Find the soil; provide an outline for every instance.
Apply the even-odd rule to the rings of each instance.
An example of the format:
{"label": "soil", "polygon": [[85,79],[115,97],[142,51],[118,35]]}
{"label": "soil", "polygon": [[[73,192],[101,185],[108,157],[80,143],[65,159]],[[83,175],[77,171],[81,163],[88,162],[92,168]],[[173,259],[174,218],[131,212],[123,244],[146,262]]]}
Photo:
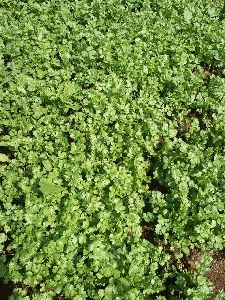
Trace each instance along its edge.
{"label": "soil", "polygon": [[[223,291],[225,291],[225,251],[223,251],[215,254],[211,254],[213,258],[213,260],[210,271],[206,274],[207,277],[209,281],[213,284],[214,288],[213,291],[215,296],[218,292]],[[184,263],[184,267],[188,270],[194,270],[200,260],[203,253],[196,249],[193,249],[191,255],[186,259]]]}
{"label": "soil", "polygon": [[225,291],[225,251],[223,251],[213,256],[213,261],[212,266],[210,272],[208,272],[207,277],[210,282],[214,285],[214,292]]}
{"label": "soil", "polygon": [[197,265],[200,261],[202,254],[203,253],[196,249],[193,249],[191,252],[190,256],[189,256],[184,260],[183,265],[185,269],[190,270],[194,270],[197,266]]}
{"label": "soil", "polygon": [[3,280],[0,279],[0,286],[1,300],[8,300],[11,294],[12,294],[13,286],[11,284],[5,285],[3,281]]}

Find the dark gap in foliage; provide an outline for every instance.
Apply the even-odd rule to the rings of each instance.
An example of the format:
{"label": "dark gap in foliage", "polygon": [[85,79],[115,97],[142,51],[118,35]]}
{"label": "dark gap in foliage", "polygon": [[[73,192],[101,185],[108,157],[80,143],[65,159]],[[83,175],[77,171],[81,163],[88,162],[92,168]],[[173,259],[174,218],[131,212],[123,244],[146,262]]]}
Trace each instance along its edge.
{"label": "dark gap in foliage", "polygon": [[62,116],[70,116],[72,114],[73,110],[70,108],[66,108],[64,111],[63,109]]}
{"label": "dark gap in foliage", "polygon": [[3,280],[0,279],[0,285],[1,297],[0,299],[3,300],[8,300],[12,293],[14,289],[21,289],[26,290],[27,294],[27,296],[31,296],[32,294],[32,288],[28,286],[21,282],[16,283],[10,282],[6,284],[3,283]]}
{"label": "dark gap in foliage", "polygon": [[9,130],[5,125],[1,125],[0,138],[1,141],[2,136],[8,135],[9,134]]}
{"label": "dark gap in foliage", "polygon": [[13,289],[14,288],[12,283],[10,282],[6,284],[4,284],[3,279],[0,279],[0,289],[1,297],[0,299],[3,300],[8,300],[10,297],[12,293]]}
{"label": "dark gap in foliage", "polygon": [[143,220],[141,224],[142,226],[142,233],[141,238],[147,240],[151,242],[155,241],[156,238],[155,229],[153,225],[144,221]]}
{"label": "dark gap in foliage", "polygon": [[164,98],[175,91],[176,89],[176,87],[174,83],[168,81],[168,82],[163,83],[163,87],[159,90],[159,94],[160,98]]}
{"label": "dark gap in foliage", "polygon": [[46,228],[46,231],[50,231],[52,228],[51,224],[50,226],[49,224]]}
{"label": "dark gap in foliage", "polygon": [[89,136],[87,134],[85,138],[86,140],[85,144],[86,148],[86,153],[91,153],[92,151],[92,144]]}
{"label": "dark gap in foliage", "polygon": [[79,25],[83,26],[84,27],[88,24],[88,20],[85,18],[83,18],[85,17],[81,15],[79,16],[75,15],[77,16],[75,18]]}
{"label": "dark gap in foliage", "polygon": [[133,5],[133,7],[131,7],[130,11],[134,13],[136,12],[140,12],[143,7],[142,3],[138,3],[137,5]]}
{"label": "dark gap in foliage", "polygon": [[[178,282],[177,281],[178,278],[182,278],[184,284],[188,284],[189,289],[190,288],[195,288],[195,285],[191,278],[191,273],[189,272],[193,270],[193,267],[191,270],[190,264],[186,261],[188,260],[190,256],[184,258],[180,260],[177,260],[175,256],[175,252],[167,251],[165,249],[163,250],[172,255],[169,264],[169,268],[174,265],[175,269],[171,270],[170,269],[169,276],[164,281],[164,285],[166,288],[165,290],[159,293],[155,293],[154,296],[163,296],[167,298],[165,299],[183,299],[184,296],[186,300],[186,294],[183,294],[183,292],[182,288]],[[163,272],[164,271],[159,269],[159,276],[163,273]],[[195,260],[197,260],[196,257]]]}
{"label": "dark gap in foliage", "polygon": [[139,98],[140,94],[140,91],[138,90],[133,90],[131,94],[131,98],[134,99],[135,99]]}
{"label": "dark gap in foliage", "polygon": [[225,2],[219,14],[219,21],[221,21],[225,19]]}
{"label": "dark gap in foliage", "polygon": [[207,75],[203,80],[203,82],[204,86],[208,88],[209,86],[210,80],[210,76]]}
{"label": "dark gap in foliage", "polygon": [[164,252],[170,254],[170,264],[172,264],[175,260],[175,252],[171,250],[170,245],[164,242],[164,236],[155,232],[155,227],[156,223],[154,222],[147,222],[144,220],[142,220],[141,224],[142,228],[142,232],[141,239],[144,239],[150,242],[155,246],[157,247],[161,246],[162,247]]}
{"label": "dark gap in foliage", "polygon": [[28,295],[32,293],[32,288],[22,282],[18,282],[20,283],[16,283],[14,286],[14,288],[17,288],[25,290],[28,292]]}
{"label": "dark gap in foliage", "polygon": [[193,270],[194,266],[195,268],[195,263],[197,263],[201,257],[202,253],[201,251],[195,248],[194,249],[190,249],[190,254],[186,256],[183,259],[182,257],[181,263],[182,269],[189,271]]}
{"label": "dark gap in foliage", "polygon": [[0,146],[0,153],[7,155],[9,158],[14,158],[13,152],[8,148],[10,147],[4,146]]}
{"label": "dark gap in foliage", "polygon": [[54,57],[60,61],[60,63],[62,63],[62,59],[60,54],[61,53],[57,52]]}
{"label": "dark gap in foliage", "polygon": [[177,132],[176,137],[176,138],[181,139],[185,142],[187,143],[188,142],[186,136],[185,137],[185,133],[183,130],[182,132],[180,128]]}
{"label": "dark gap in foliage", "polygon": [[97,57],[96,60],[95,60],[98,65],[102,65],[100,64],[104,63],[104,59],[101,57]]}
{"label": "dark gap in foliage", "polygon": [[82,251],[81,250],[79,251],[75,254],[73,258],[74,262],[75,263],[79,261],[84,255]]}
{"label": "dark gap in foliage", "polygon": [[28,294],[29,297],[32,293],[32,288],[28,286],[21,282],[15,283],[11,282],[11,281],[6,284],[4,283],[3,279],[0,278],[0,284],[1,300],[8,300],[11,295],[13,291],[13,289],[21,289],[26,290],[26,291]]}
{"label": "dark gap in foliage", "polygon": [[197,66],[196,66],[192,68],[192,73],[194,73],[198,70]]}
{"label": "dark gap in foliage", "polygon": [[[50,274],[49,278],[54,278],[53,268],[52,264],[50,267],[49,265],[48,272]],[[45,289],[50,291],[52,289],[47,289],[49,288]],[[43,247],[39,247],[40,249]]]}
{"label": "dark gap in foliage", "polygon": [[[195,212],[192,207],[192,210],[189,210],[187,214],[189,218],[191,218],[197,213],[195,209]],[[194,220],[192,220],[191,219],[189,223],[189,220],[188,223],[187,227],[189,227],[189,224],[190,226],[193,221]]]}
{"label": "dark gap in foliage", "polygon": [[15,250],[9,250],[7,249],[10,244],[13,240],[11,235],[8,231],[7,233],[3,230],[2,232],[6,234],[7,238],[8,239],[4,242],[3,247],[3,253],[5,253],[6,263],[8,264],[13,257],[15,253]]}
{"label": "dark gap in foliage", "polygon": [[[95,276],[96,280],[95,285],[95,290],[100,290],[100,289],[104,290],[109,284],[109,279],[110,278],[106,277],[100,279],[99,280],[97,276]],[[97,274],[98,273],[94,274],[97,275]]]}
{"label": "dark gap in foliage", "polygon": [[205,63],[204,61],[200,61],[199,65],[203,68],[205,69],[208,68],[209,64]]}
{"label": "dark gap in foliage", "polygon": [[5,67],[8,67],[11,62],[12,62],[12,58],[10,54],[3,54],[3,62]]}
{"label": "dark gap in foliage", "polygon": [[85,36],[84,36],[79,40],[83,43],[87,43],[86,44],[90,45],[90,44],[87,37]]}
{"label": "dark gap in foliage", "polygon": [[[132,248],[131,249],[131,245],[130,241],[125,241],[126,250],[129,252],[130,252]],[[130,237],[133,237],[133,233],[128,233],[129,238]],[[131,234],[132,234],[132,235],[131,236]]]}
{"label": "dark gap in foliage", "polygon": [[70,81],[74,80],[76,77],[76,73],[73,72],[70,77]]}
{"label": "dark gap in foliage", "polygon": [[146,162],[146,160],[149,161],[151,160],[151,156],[150,155],[147,151],[143,151],[143,157]]}
{"label": "dark gap in foliage", "polygon": [[96,86],[92,83],[84,83],[81,85],[82,89],[90,89],[95,87]]}
{"label": "dark gap in foliage", "polygon": [[81,176],[83,180],[87,180],[87,176],[86,172],[82,171],[81,174]]}
{"label": "dark gap in foliage", "polygon": [[29,137],[33,138],[34,136],[34,131],[32,130],[30,130],[27,132]]}
{"label": "dark gap in foliage", "polygon": [[186,132],[187,134],[191,129],[192,125],[191,124],[193,119],[196,118],[198,121],[200,130],[207,130],[206,121],[206,119],[212,119],[212,111],[210,110],[208,110],[204,112],[200,112],[195,108],[191,108],[189,113],[186,115],[182,121],[178,118],[177,117],[178,125],[177,133],[176,137],[179,138],[180,138],[184,141],[187,142]]}
{"label": "dark gap in foliage", "polygon": [[206,130],[207,129],[204,119],[205,121],[205,118],[211,119],[212,117],[212,111],[208,110],[204,112],[201,113],[196,110],[196,108],[192,108],[190,112],[188,113],[187,117],[190,118],[196,118],[198,120],[200,129],[202,130]]}
{"label": "dark gap in foliage", "polygon": [[32,166],[27,163],[24,163],[23,165],[24,175],[29,178],[31,179],[33,177],[33,173]]}
{"label": "dark gap in foliage", "polygon": [[41,281],[40,283],[35,286],[36,291],[37,290],[40,290],[41,288],[41,284],[45,282]]}
{"label": "dark gap in foliage", "polygon": [[131,251],[131,244],[127,243],[125,243],[126,249],[128,253]]}
{"label": "dark gap in foliage", "polygon": [[9,89],[10,85],[9,82],[4,82],[2,85],[3,91],[7,91],[5,90]]}
{"label": "dark gap in foliage", "polygon": [[[75,126],[75,120],[74,119],[70,121],[70,128],[74,128]],[[81,110],[80,109],[80,111],[81,111]]]}
{"label": "dark gap in foliage", "polygon": [[[158,191],[162,193],[163,195],[167,195],[171,193],[171,192],[170,188],[160,181],[159,179],[155,178],[154,173],[155,168],[157,164],[157,159],[154,157],[152,157],[146,152],[143,153],[143,158],[146,160],[150,161],[151,165],[151,166],[146,173],[146,178],[145,182],[142,183],[144,184],[148,184],[149,190],[150,191]],[[151,208],[149,204],[147,203],[145,203],[143,210],[144,213],[150,212]],[[159,143],[164,143],[163,138],[161,142],[160,140]]]}
{"label": "dark gap in foliage", "polygon": [[151,296],[155,296],[155,297],[159,296],[163,296],[167,299],[181,299],[180,296],[180,292],[178,291],[174,291],[174,289],[176,285],[176,275],[174,274],[175,275],[171,275],[165,280],[164,285],[166,288],[165,290],[159,293],[155,293]]}
{"label": "dark gap in foliage", "polygon": [[58,45],[63,45],[64,43],[62,38],[60,37],[59,36]]}
{"label": "dark gap in foliage", "polygon": [[15,197],[12,201],[12,205],[14,205],[19,206],[17,205],[24,207],[25,207],[25,198],[21,196],[22,197],[16,198]]}
{"label": "dark gap in foliage", "polygon": [[176,114],[174,115],[167,115],[169,114],[166,115],[168,120],[173,121],[174,121],[175,117],[176,119]]}
{"label": "dark gap in foliage", "polygon": [[[32,291],[33,293],[35,289],[35,291],[40,291],[41,287],[41,283],[42,284],[45,282],[43,280],[37,284],[33,290],[32,288],[31,291],[29,289],[29,294],[32,295]],[[53,289],[46,288],[45,291],[47,292],[52,290]]]}
{"label": "dark gap in foliage", "polygon": [[4,47],[5,45],[6,47],[9,42],[10,44],[10,39],[8,37],[4,37],[3,40]]}
{"label": "dark gap in foliage", "polygon": [[115,126],[116,122],[117,121],[112,121],[108,123],[109,128],[113,128]]}
{"label": "dark gap in foliage", "polygon": [[143,1],[139,1],[141,2],[137,3],[135,8],[134,9],[134,13],[136,11],[140,11],[144,8],[144,4]]}
{"label": "dark gap in foliage", "polygon": [[[190,187],[188,193],[188,199],[191,199],[193,204],[190,208],[189,210],[189,214],[190,213],[194,212],[192,213],[194,214],[198,213],[198,207],[199,203],[194,201],[196,200],[194,199],[196,199],[198,194],[198,190],[196,188],[192,187]],[[202,171],[203,169],[203,167],[198,167],[200,166],[196,167],[193,171],[195,172]]]}
{"label": "dark gap in foliage", "polygon": [[114,163],[117,165],[121,165],[123,162],[123,158],[121,156],[119,157],[118,158],[114,160]]}
{"label": "dark gap in foliage", "polygon": [[[58,64],[56,65],[55,63],[51,66],[53,70],[61,70],[62,68],[62,66],[63,62],[59,51],[57,51],[54,56],[54,58],[58,60],[59,64],[58,66]],[[60,45],[60,42],[59,43]]]}
{"label": "dark gap in foliage", "polygon": [[11,261],[15,254],[15,251],[10,250],[12,251],[5,250],[5,256],[6,254],[5,258],[6,256],[6,262],[7,264]]}
{"label": "dark gap in foliage", "polygon": [[154,178],[154,172],[153,168],[151,168],[147,171],[146,176],[149,177],[150,177],[150,183],[148,183],[149,185],[149,190],[152,191],[159,191],[163,194],[169,194],[171,192],[169,188],[164,184],[163,184],[156,178]]}
{"label": "dark gap in foliage", "polygon": [[[8,158],[10,160],[14,158],[14,153],[6,146],[0,146],[0,154],[5,154]],[[9,164],[9,161],[4,161],[6,162],[0,162],[0,165],[5,165]]]}
{"label": "dark gap in foliage", "polygon": [[225,78],[225,74],[223,72],[225,69],[225,63],[223,63],[220,65],[210,64],[206,63],[203,61],[201,61],[200,64],[201,67],[203,68],[205,76],[206,76],[204,80],[204,85],[208,87],[212,75],[218,76],[222,78]]}
{"label": "dark gap in foliage", "polygon": [[159,191],[163,194],[167,194],[170,193],[170,189],[166,186],[165,185],[160,183],[158,179],[153,179],[155,178],[151,179],[151,182],[149,186],[150,190],[154,190]]}
{"label": "dark gap in foliage", "polygon": [[138,83],[136,88],[134,89],[133,90],[130,95],[131,95],[131,98],[135,100],[136,99],[140,97],[141,87],[140,83]]}
{"label": "dark gap in foliage", "polygon": [[131,4],[126,1],[123,0],[121,3],[125,8],[126,9],[133,13],[138,12],[142,10],[144,5],[143,1],[138,1],[131,3]]}
{"label": "dark gap in foliage", "polygon": [[[67,108],[63,111],[62,115],[64,116],[68,116],[76,114],[75,113],[74,109],[70,107],[71,108]],[[75,122],[73,119],[71,122],[71,125],[74,125],[75,123]],[[80,109],[78,110],[76,110],[76,112],[80,112],[83,110]]]}
{"label": "dark gap in foliage", "polygon": [[68,142],[68,144],[70,144],[74,142],[74,139],[71,137],[69,132],[66,132],[65,135]]}
{"label": "dark gap in foliage", "polygon": [[163,236],[161,235],[156,234],[155,229],[155,223],[153,222],[147,222],[144,220],[142,220],[140,225],[142,229],[141,239],[147,240],[148,241],[157,247],[161,245],[163,245]]}
{"label": "dark gap in foliage", "polygon": [[216,149],[220,148],[221,149],[225,146],[224,139],[220,139],[219,141],[218,137],[217,139],[218,133],[217,131],[214,131],[214,127],[208,136],[207,139],[207,140],[205,144],[205,149],[213,148]]}
{"label": "dark gap in foliage", "polygon": [[[62,66],[61,65],[57,66],[59,65],[55,66],[57,65],[52,65],[51,67],[54,71],[58,71],[62,69]],[[50,100],[46,97],[42,97],[45,98],[46,100]]]}
{"label": "dark gap in foliage", "polygon": [[68,300],[70,299],[66,297],[64,293],[65,292],[60,292],[60,293],[56,295],[53,299],[54,300]]}

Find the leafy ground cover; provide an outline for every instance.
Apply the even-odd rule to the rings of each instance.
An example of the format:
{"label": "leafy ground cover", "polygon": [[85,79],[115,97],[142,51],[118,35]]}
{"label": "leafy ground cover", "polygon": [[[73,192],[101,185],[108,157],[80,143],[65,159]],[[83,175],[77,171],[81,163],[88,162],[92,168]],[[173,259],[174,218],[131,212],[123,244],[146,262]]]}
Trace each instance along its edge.
{"label": "leafy ground cover", "polygon": [[1,85],[0,94],[0,272],[2,296],[6,299],[17,300],[148,299],[225,299],[224,286],[221,279],[224,273],[225,221],[225,147],[225,38],[225,1],[193,0],[127,0],[73,0],[24,1],[2,0],[0,4],[0,79]]}

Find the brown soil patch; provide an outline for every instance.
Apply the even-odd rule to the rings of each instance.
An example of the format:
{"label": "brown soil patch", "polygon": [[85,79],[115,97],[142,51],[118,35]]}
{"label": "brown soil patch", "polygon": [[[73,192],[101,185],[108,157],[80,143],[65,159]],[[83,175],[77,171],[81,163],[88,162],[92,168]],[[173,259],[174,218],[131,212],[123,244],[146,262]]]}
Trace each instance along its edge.
{"label": "brown soil patch", "polygon": [[219,253],[213,256],[213,261],[212,266],[210,272],[207,273],[207,277],[210,282],[214,285],[214,292],[225,291],[225,252],[221,252],[223,253]]}
{"label": "brown soil patch", "polygon": [[68,297],[67,299],[65,295],[62,291],[61,293],[54,297],[53,299],[56,300],[68,300]]}
{"label": "brown soil patch", "polygon": [[3,300],[8,300],[12,293],[13,288],[11,284],[5,285],[2,279],[0,279],[0,291],[1,297],[0,299]]}
{"label": "brown soil patch", "polygon": [[190,270],[195,270],[197,266],[201,259],[202,253],[202,252],[196,249],[193,249],[191,252],[190,256],[187,257],[183,264],[184,264],[185,269]]}
{"label": "brown soil patch", "polygon": [[[213,259],[212,265],[210,270],[206,275],[209,281],[213,284],[214,288],[213,291],[215,294],[221,291],[225,291],[225,251],[214,254],[211,253],[213,252],[208,252],[209,255],[212,255]],[[197,265],[200,261],[203,254],[203,252],[196,249],[193,249],[189,257],[187,257],[183,263],[183,267],[187,270],[190,270],[195,271]]]}
{"label": "brown soil patch", "polygon": [[154,231],[152,227],[148,225],[143,225],[142,228],[142,235],[141,237],[142,239],[151,240],[152,236],[154,235]]}

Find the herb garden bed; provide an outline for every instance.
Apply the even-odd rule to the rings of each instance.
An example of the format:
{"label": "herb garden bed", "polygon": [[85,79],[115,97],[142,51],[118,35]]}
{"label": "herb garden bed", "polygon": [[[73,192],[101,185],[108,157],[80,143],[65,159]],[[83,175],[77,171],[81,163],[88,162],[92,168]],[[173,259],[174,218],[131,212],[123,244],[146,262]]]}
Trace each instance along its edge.
{"label": "herb garden bed", "polygon": [[223,253],[225,248],[225,62],[225,1],[148,0],[73,0],[24,1],[2,0],[0,6],[0,94],[0,300],[34,300],[135,299],[188,299],[192,300],[225,299],[225,262]]}

